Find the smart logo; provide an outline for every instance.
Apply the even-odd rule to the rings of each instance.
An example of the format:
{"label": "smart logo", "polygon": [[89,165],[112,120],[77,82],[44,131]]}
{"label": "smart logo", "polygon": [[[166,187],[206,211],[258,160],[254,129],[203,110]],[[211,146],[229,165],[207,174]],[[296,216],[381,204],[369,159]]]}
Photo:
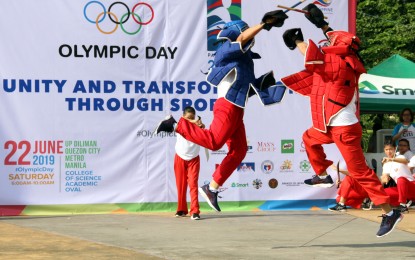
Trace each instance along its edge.
{"label": "smart logo", "polygon": [[214,44],[217,40],[217,36],[219,32],[225,23],[232,21],[241,19],[241,14],[242,0],[207,0],[207,27],[208,51],[215,51],[217,46]]}
{"label": "smart logo", "polygon": [[[142,26],[148,25],[153,21],[154,17],[154,11],[151,5],[147,3],[143,2],[138,2],[132,6],[131,12],[127,4],[118,1],[111,4],[107,9],[105,5],[99,1],[93,1],[88,2],[85,6],[83,11],[85,19],[90,23],[95,24],[98,31],[104,34],[111,34],[115,32],[120,27],[123,32],[129,35],[135,35],[140,32]],[[130,17],[132,17],[133,25],[135,25],[135,29],[131,31],[127,31],[126,24]],[[104,30],[102,23],[105,21],[109,21],[113,25],[112,29]],[[138,11],[140,14],[139,16]]]}
{"label": "smart logo", "polygon": [[247,183],[237,183],[233,182],[231,185],[232,188],[245,188],[249,187],[249,184]]}
{"label": "smart logo", "polygon": [[378,87],[375,86],[375,85],[368,81],[365,80],[359,83],[359,92],[363,94],[375,95],[378,94],[382,95],[386,95],[405,96],[403,97],[410,96],[414,96],[415,94],[415,87],[398,88],[391,85],[383,85],[379,86],[379,85],[383,83],[378,83]]}
{"label": "smart logo", "polygon": [[359,83],[359,93],[366,94],[379,94],[380,92],[373,84],[368,81],[364,81]]}

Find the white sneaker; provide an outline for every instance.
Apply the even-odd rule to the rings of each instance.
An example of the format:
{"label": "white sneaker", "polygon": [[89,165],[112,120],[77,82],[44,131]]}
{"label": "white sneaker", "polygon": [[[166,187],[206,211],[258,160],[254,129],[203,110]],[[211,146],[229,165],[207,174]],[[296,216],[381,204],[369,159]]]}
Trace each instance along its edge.
{"label": "white sneaker", "polygon": [[362,206],[361,206],[363,210],[371,210],[373,206],[373,202],[369,199],[371,198],[365,198],[363,202],[362,201]]}
{"label": "white sneaker", "polygon": [[196,213],[193,213],[191,217],[191,220],[200,220],[200,215]]}

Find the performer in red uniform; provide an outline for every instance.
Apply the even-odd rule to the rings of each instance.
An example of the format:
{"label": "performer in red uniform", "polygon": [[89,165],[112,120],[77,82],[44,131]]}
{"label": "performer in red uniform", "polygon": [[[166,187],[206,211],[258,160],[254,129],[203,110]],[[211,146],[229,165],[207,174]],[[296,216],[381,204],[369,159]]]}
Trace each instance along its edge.
{"label": "performer in red uniform", "polygon": [[336,199],[337,204],[333,207],[328,209],[331,211],[345,211],[347,206],[354,208],[361,208],[364,199],[368,197],[367,193],[357,181],[350,176],[346,176],[341,182],[340,187],[338,191],[338,195]]}
{"label": "performer in red uniform", "polygon": [[[336,199],[337,204],[333,207],[329,208],[330,211],[342,212],[347,210],[347,207],[358,208],[362,207],[364,210],[363,205],[364,200],[369,197],[366,192],[362,187],[356,180],[349,176],[349,171],[347,170],[347,166],[343,160],[337,164],[337,167],[333,165],[331,167],[335,169],[340,173],[346,175],[342,181],[340,178],[340,174],[338,179],[336,182],[339,189],[337,193],[338,195]],[[372,208],[367,208],[368,211]]]}
{"label": "performer in red uniform", "polygon": [[308,157],[316,175],[311,179],[304,180],[307,185],[329,187],[334,185],[332,178],[327,174],[326,169],[334,163],[327,159],[322,146],[324,144],[335,143],[345,160],[350,176],[361,185],[375,205],[379,205],[384,212],[382,223],[376,236],[381,237],[390,233],[403,216],[399,210],[393,210],[389,204],[389,199],[374,171],[367,166],[361,145],[362,130],[359,121],[358,78],[365,70],[361,60],[357,53],[360,43],[359,37],[344,31],[333,31],[328,25],[321,10],[315,4],[310,4],[303,9],[307,11],[306,18],[318,27],[322,29],[329,41],[330,46],[320,48],[310,39],[308,44],[303,41],[303,36],[300,28],[287,30],[283,36],[285,44],[292,50],[297,47],[305,57],[305,70],[282,79],[283,83],[289,88],[298,93],[309,97],[311,108],[313,126],[303,133],[303,139]]}

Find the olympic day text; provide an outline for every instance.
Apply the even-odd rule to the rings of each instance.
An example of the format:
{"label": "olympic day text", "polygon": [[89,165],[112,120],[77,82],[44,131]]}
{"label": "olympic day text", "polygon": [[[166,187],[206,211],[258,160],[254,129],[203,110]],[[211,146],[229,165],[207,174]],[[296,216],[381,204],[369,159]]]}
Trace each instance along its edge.
{"label": "olympic day text", "polygon": [[[10,94],[28,94],[39,95],[43,94],[62,95],[68,111],[117,111],[121,110],[128,111],[164,111],[168,109],[171,111],[182,111],[185,106],[193,106],[198,111],[212,110],[216,98],[205,98],[200,95],[207,95],[210,97],[216,97],[217,89],[205,81],[198,82],[194,81],[149,81],[151,82],[140,81],[124,80],[119,83],[109,80],[77,80],[73,83],[67,80],[47,79],[11,79],[3,78],[1,90]],[[177,97],[168,98],[169,103],[166,102],[165,97],[169,94],[177,94]],[[85,97],[85,94],[90,94],[92,93],[96,95]],[[107,95],[112,94],[116,96]]]}
{"label": "olympic day text", "polygon": [[175,54],[178,48],[176,47],[161,47],[157,48],[150,46],[145,47],[142,52],[138,46],[130,46],[106,45],[102,46],[96,45],[74,45],[62,44],[59,48],[59,56],[66,58],[70,57],[79,58],[112,58],[119,57],[123,58],[137,59],[143,56],[147,59],[175,59]]}

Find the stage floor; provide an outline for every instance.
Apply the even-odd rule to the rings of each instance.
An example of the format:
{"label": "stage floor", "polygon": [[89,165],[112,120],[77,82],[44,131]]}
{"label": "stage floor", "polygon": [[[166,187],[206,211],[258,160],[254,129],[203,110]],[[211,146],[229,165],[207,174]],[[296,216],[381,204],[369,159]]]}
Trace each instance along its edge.
{"label": "stage floor", "polygon": [[174,218],[174,212],[164,213],[115,214],[107,215],[86,215],[27,217],[0,217],[0,259],[182,259],[357,259],[400,259],[415,258],[415,209],[407,214],[394,232],[382,238],[377,238],[376,234],[381,218],[376,217],[382,214],[378,208],[371,211],[349,210],[345,213],[330,212],[326,210],[304,211],[269,211],[202,213],[199,221],[190,220],[190,217]]}

